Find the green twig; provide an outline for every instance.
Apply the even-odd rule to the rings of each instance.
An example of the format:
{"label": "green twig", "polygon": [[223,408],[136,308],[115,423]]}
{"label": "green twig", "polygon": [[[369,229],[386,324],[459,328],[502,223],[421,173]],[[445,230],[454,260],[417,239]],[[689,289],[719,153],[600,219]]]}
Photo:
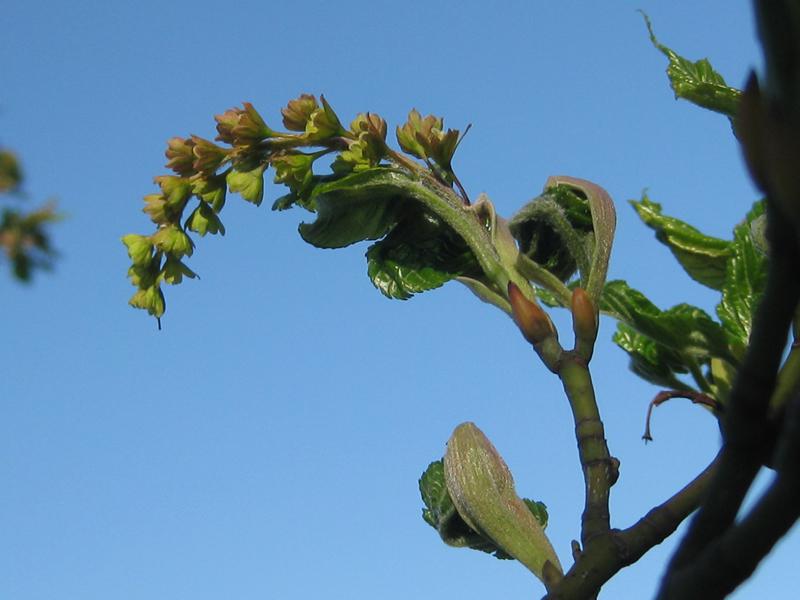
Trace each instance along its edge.
{"label": "green twig", "polygon": [[584,475],[585,491],[585,505],[582,517],[581,539],[584,547],[594,538],[607,532],[610,527],[609,502],[610,489],[618,477],[618,461],[611,457],[606,443],[604,429],[596,401],[590,373],[587,363],[573,352],[563,352],[557,371],[569,400],[573,415],[580,460]]}

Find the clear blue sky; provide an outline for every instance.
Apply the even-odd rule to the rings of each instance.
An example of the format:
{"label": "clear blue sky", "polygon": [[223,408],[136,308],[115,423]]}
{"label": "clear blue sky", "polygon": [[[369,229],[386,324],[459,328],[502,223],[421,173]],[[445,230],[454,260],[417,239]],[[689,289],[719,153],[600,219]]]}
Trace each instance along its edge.
{"label": "clear blue sky", "polygon": [[[151,231],[140,204],[163,169],[164,142],[173,135],[214,136],[212,115],[249,100],[274,124],[284,103],[302,92],[324,93],[344,120],[369,109],[396,125],[412,107],[444,116],[450,127],[474,126],[457,154],[456,169],[471,195],[486,191],[506,216],[539,192],[548,175],[563,174],[591,179],[606,187],[618,203],[619,227],[610,276],[627,279],[665,307],[686,299],[712,310],[714,295],[690,282],[626,204],[645,189],[672,214],[687,217],[710,233],[726,237],[755,198],[726,119],[674,100],[664,75],[665,59],[650,46],[638,7],[649,12],[661,40],[692,59],[708,56],[734,86],[760,61],[749,2],[601,2],[323,2],[48,2],[5,0],[0,25],[3,72],[0,96],[0,143],[20,153],[31,203],[56,196],[68,219],[51,230],[61,255],[56,269],[26,288],[0,276],[3,314],[0,393],[0,599],[33,600],[275,599],[533,598],[543,589],[520,565],[444,546],[421,518],[417,479],[459,422],[474,421],[489,435],[514,471],[520,493],[543,500],[550,508],[550,536],[564,563],[578,531],[582,486],[569,411],[556,379],[541,367],[508,319],[455,284],[404,302],[384,300],[365,277],[364,246],[324,252],[305,245],[295,231],[304,214],[268,211],[279,190],[271,186],[261,209],[231,197],[222,217],[229,235],[202,239],[189,265],[203,278],[169,290],[164,329],[126,304],[130,293],[122,234]],[[689,480],[713,457],[720,439],[710,414],[680,401],[659,409],[654,426],[655,443],[645,447],[640,439],[647,403],[657,390],[629,374],[625,355],[609,343],[614,324],[605,320],[593,369],[611,449],[622,462],[620,482],[613,490],[614,525],[626,527]],[[795,561],[800,541],[794,534],[735,598],[783,597],[800,583]],[[609,583],[602,598],[639,600],[651,596],[672,545],[667,542]],[[502,173],[487,167],[499,152],[507,156]]]}

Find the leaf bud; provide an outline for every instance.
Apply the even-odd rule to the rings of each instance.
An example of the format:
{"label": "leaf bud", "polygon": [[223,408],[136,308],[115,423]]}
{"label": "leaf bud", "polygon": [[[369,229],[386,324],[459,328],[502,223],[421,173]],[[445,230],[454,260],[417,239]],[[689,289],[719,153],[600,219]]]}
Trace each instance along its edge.
{"label": "leaf bud", "polygon": [[578,287],[573,290],[571,303],[571,307],[573,322],[573,330],[575,334],[576,346],[582,344],[587,344],[590,348],[594,343],[598,331],[597,313],[593,303],[584,289]]}
{"label": "leaf bud", "polygon": [[444,460],[444,470],[447,489],[459,514],[470,527],[495,543],[500,549],[517,559],[539,578],[543,579],[546,562],[553,566],[548,568],[548,578],[554,578],[554,571],[560,574],[562,570],[558,558],[540,524],[526,504],[516,493],[511,472],[495,448],[479,428],[474,423],[463,423],[456,428],[449,440]]}
{"label": "leaf bud", "polygon": [[516,284],[508,282],[508,296],[512,309],[513,318],[527,341],[533,345],[539,344],[549,337],[557,337],[557,333],[549,317],[538,304],[527,299]]}

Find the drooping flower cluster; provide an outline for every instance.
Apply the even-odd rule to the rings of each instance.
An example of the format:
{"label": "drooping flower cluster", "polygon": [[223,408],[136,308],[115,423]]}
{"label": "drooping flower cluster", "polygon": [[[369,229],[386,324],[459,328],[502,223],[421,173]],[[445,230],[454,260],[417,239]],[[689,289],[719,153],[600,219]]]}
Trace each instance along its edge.
{"label": "drooping flower cluster", "polygon": [[[281,110],[285,132],[271,128],[249,102],[215,116],[217,135],[214,142],[196,135],[172,138],[167,142],[166,165],[174,174],[155,177],[159,191],[144,197],[144,211],[158,228],[152,235],[130,234],[122,237],[132,263],[127,274],[137,290],[129,301],[132,306],[146,310],[159,320],[166,309],[161,283],[178,284],[186,277],[193,278],[197,275],[183,263],[184,259],[192,255],[195,245],[190,235],[225,234],[225,229],[219,217],[229,192],[236,193],[250,203],[261,205],[264,195],[264,175],[269,166],[274,169],[274,182],[286,185],[288,193],[274,202],[273,209],[282,210],[296,205],[315,211],[314,189],[319,184],[381,166],[391,166],[450,187],[457,181],[451,166],[452,157],[460,138],[458,130],[443,130],[443,119],[429,115],[423,118],[416,110],[412,110],[407,123],[397,128],[397,139],[403,151],[423,161],[422,165],[389,148],[386,143],[387,123],[375,113],[360,113],[346,129],[325,98],[303,93]],[[319,175],[314,170],[315,161],[327,156],[333,159],[330,163],[331,174]]]}

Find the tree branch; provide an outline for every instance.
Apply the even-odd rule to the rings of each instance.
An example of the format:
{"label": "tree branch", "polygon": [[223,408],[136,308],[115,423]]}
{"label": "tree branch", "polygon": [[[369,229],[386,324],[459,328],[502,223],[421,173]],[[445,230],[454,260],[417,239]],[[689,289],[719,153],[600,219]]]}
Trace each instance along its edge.
{"label": "tree branch", "polygon": [[694,568],[697,558],[710,543],[719,537],[732,525],[744,498],[774,442],[775,434],[773,426],[767,418],[769,402],[775,386],[776,377],[794,312],[800,297],[800,282],[797,277],[794,239],[787,227],[770,209],[768,204],[768,216],[772,251],[766,288],[763,299],[755,316],[751,342],[733,388],[723,421],[724,442],[719,469],[706,499],[670,563],[659,598],[686,598],[670,591],[670,579],[682,568]]}
{"label": "tree branch", "polygon": [[582,600],[596,594],[602,585],[623,568],[634,563],[649,550],[671,535],[684,519],[697,508],[716,470],[719,456],[686,486],[665,502],[649,511],[645,516],[632,526],[624,530],[613,530],[589,540],[582,552],[576,552],[576,562],[560,582],[545,596],[545,600]]}

